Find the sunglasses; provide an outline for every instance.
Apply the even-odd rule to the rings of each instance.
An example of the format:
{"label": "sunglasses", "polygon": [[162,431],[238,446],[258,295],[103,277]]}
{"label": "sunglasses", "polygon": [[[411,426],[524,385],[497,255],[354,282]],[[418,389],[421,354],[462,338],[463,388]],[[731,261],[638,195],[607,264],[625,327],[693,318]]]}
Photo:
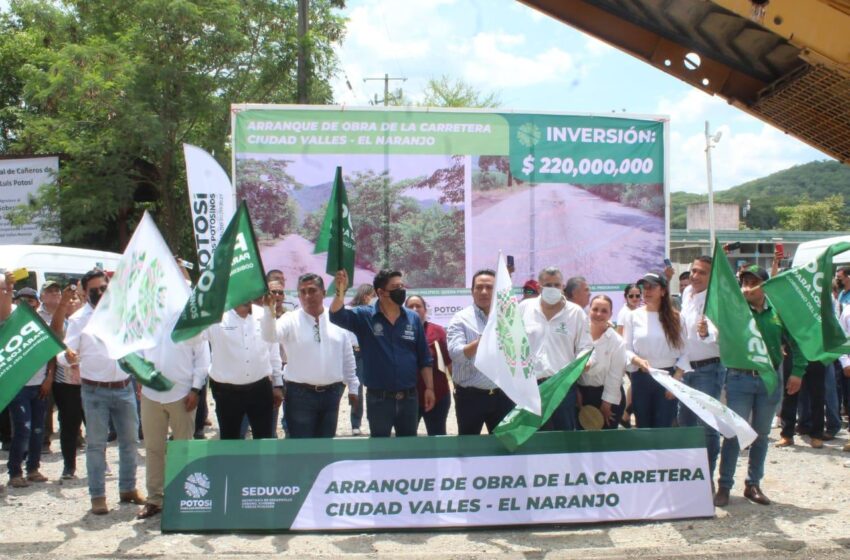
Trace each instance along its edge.
{"label": "sunglasses", "polygon": [[639,294],[631,294],[627,296],[630,299],[638,299],[642,296]]}
{"label": "sunglasses", "polygon": [[270,290],[270,294],[278,296],[284,295],[284,291],[280,290]]}

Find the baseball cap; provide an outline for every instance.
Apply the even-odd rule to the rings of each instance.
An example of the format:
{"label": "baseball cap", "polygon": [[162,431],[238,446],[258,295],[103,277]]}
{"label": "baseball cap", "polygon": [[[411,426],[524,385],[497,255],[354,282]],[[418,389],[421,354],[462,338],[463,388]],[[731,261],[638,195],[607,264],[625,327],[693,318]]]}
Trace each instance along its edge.
{"label": "baseball cap", "polygon": [[767,281],[769,279],[769,275],[767,271],[763,268],[757,265],[750,265],[742,270],[739,274],[741,279],[746,275],[751,275],[759,279],[763,282]]}
{"label": "baseball cap", "polygon": [[57,288],[61,289],[61,287],[59,283],[53,280],[48,280],[43,283],[40,290],[42,293],[51,288]]}
{"label": "baseball cap", "polygon": [[531,280],[526,281],[524,285],[522,290],[524,295],[539,295],[541,290],[539,283],[535,280],[531,279]]}
{"label": "baseball cap", "polygon": [[666,288],[668,287],[668,283],[666,278],[663,274],[652,272],[650,272],[645,274],[642,278],[637,281],[637,286],[641,287],[646,284],[657,285]]}
{"label": "baseball cap", "polygon": [[14,296],[14,299],[18,299],[24,297],[29,297],[34,299],[38,301],[39,300],[37,292],[32,288],[28,287],[24,287],[17,291]]}

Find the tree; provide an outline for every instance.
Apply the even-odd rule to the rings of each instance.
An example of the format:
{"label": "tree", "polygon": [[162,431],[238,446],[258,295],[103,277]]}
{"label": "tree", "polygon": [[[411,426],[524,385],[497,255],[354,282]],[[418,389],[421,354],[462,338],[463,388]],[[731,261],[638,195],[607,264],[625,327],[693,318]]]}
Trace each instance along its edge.
{"label": "tree", "polygon": [[[19,210],[18,220],[36,219],[44,209],[61,209],[61,229],[63,241],[119,250],[127,239],[127,227],[145,206],[156,210],[160,227],[174,250],[193,253],[190,218],[181,145],[186,142],[204,147],[226,165],[229,159],[227,140],[231,103],[250,102],[284,103],[296,100],[296,0],[68,0],[60,4],[44,0],[19,0],[1,18],[3,68],[0,72],[0,127],[0,148],[16,153],[61,153],[64,157],[56,182],[43,190],[30,206]],[[344,20],[334,9],[344,6],[343,0],[311,0],[309,50],[311,55],[309,90],[311,103],[331,102],[330,78],[336,69],[334,47],[342,39]],[[13,71],[5,64],[8,59],[15,65]]]}
{"label": "tree", "polygon": [[817,202],[812,202],[805,196],[796,206],[777,207],[776,212],[780,219],[780,227],[785,230],[798,231],[841,231],[846,223],[846,218],[844,210],[844,199],[842,195],[837,194]]}
{"label": "tree", "polygon": [[433,78],[428,81],[424,91],[424,99],[419,105],[423,106],[444,107],[495,108],[502,104],[496,93],[484,94],[471,85],[460,79],[453,79],[445,74],[439,78]]}
{"label": "tree", "polygon": [[293,190],[300,187],[295,180],[287,171],[287,167],[291,162],[287,160],[269,159],[260,160],[250,159],[238,159],[236,165],[239,181],[236,187],[238,199],[247,201],[255,229],[277,238],[291,233],[297,229],[297,210],[291,196]]}

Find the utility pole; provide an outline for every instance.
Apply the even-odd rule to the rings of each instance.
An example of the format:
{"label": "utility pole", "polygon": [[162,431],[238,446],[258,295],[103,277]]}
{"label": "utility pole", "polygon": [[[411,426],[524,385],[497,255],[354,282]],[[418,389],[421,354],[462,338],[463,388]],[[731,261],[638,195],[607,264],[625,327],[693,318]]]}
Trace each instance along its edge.
{"label": "utility pole", "polygon": [[[364,78],[362,82],[373,81],[384,81],[384,92],[383,105],[388,106],[390,97],[389,92],[389,82],[392,80],[396,80],[404,82],[408,79],[404,77],[391,77],[385,73],[383,77],[371,78]],[[376,95],[374,103],[377,104],[379,101]]]}
{"label": "utility pole", "polygon": [[[384,264],[382,268],[390,268],[390,216],[391,210],[389,196],[389,179],[387,175],[384,175],[383,182],[383,201],[385,215],[384,218]],[[364,78],[362,82],[373,81],[384,81],[384,93],[383,104],[385,107],[389,105],[389,82],[392,80],[397,80],[405,82],[408,78],[400,77],[390,77],[386,72],[382,78]],[[388,153],[384,152],[385,169],[388,169]],[[379,103],[376,95],[374,101],[375,106]]]}
{"label": "utility pole", "polygon": [[714,148],[721,138],[721,130],[711,137],[710,132],[709,122],[705,120],[705,139],[706,145],[705,149],[707,174],[708,202],[709,226],[709,251],[711,255],[714,250],[715,239],[716,235],[715,230],[714,201],[711,155],[711,149]]}
{"label": "utility pole", "polygon": [[309,102],[308,97],[308,55],[306,41],[308,26],[309,0],[298,0],[297,27],[298,44],[297,59],[297,101],[301,104],[306,104]]}

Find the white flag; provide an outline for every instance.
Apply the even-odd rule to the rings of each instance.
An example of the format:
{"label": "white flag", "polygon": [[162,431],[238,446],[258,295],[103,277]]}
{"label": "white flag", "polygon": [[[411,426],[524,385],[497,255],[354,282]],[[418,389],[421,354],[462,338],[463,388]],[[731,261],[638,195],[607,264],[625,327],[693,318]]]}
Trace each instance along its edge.
{"label": "white flag", "polygon": [[150,215],[146,212],[136,229],[111,279],[107,290],[103,295],[84,331],[100,339],[105,344],[110,358],[119,359],[132,352],[157,346],[162,337],[168,337],[188,299],[191,291],[179,267]]}
{"label": "white flag", "polygon": [[512,284],[504,258],[500,252],[498,262],[494,293],[488,320],[478,346],[474,366],[490,379],[513,400],[516,406],[537,415],[541,415],[541,401],[529,345],[524,324],[518,309],[518,303],[512,292]]}
{"label": "white flag", "polygon": [[747,448],[758,436],[746,420],[714,398],[675,379],[668,372],[651,368],[650,372],[654,379],[668,390],[683,404],[707,424],[727,438],[737,437],[741,448]]}
{"label": "white flag", "polygon": [[183,144],[187,173],[188,192],[200,268],[206,268],[222,234],[235,213],[236,209],[234,188],[226,173],[215,159],[203,149],[187,144]]}

